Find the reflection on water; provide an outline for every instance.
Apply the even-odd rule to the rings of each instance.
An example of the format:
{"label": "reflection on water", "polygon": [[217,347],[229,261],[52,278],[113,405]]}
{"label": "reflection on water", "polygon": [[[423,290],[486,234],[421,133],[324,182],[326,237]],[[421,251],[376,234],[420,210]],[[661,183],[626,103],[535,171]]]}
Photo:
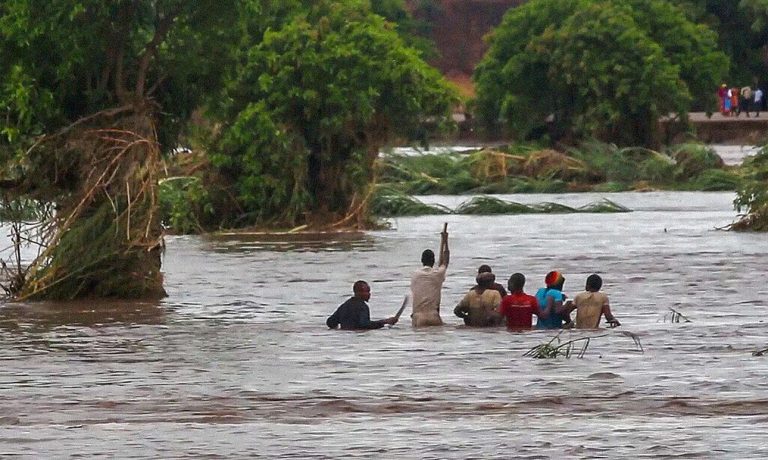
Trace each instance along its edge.
{"label": "reflection on water", "polygon": [[211,235],[204,238],[210,243],[211,250],[222,252],[249,252],[262,250],[280,252],[307,251],[311,252],[320,251],[357,251],[372,250],[375,240],[364,232],[350,232],[330,233],[326,232],[306,233],[281,233],[277,234],[255,233],[239,233],[227,233]]}
{"label": "reflection on water", "polygon": [[[66,305],[13,304],[0,307],[0,404],[0,456],[30,458],[94,457],[113,458],[646,458],[767,458],[768,399],[763,388],[768,359],[750,353],[767,345],[765,265],[768,243],[763,235],[715,231],[734,220],[730,193],[622,193],[609,198],[632,209],[633,213],[600,215],[438,216],[393,219],[393,230],[324,238],[299,236],[289,240],[257,237],[169,237],[164,263],[168,298],[159,304],[83,302]],[[564,332],[564,339],[607,334],[592,341],[584,359],[535,360],[521,357],[526,350],[550,339],[552,333],[469,329],[447,314],[474,282],[476,267],[488,262],[503,281],[515,270],[528,275],[528,291],[536,290],[547,270],[563,270],[569,295],[581,289],[588,274],[599,271],[623,329],[638,334],[646,351],[642,355],[620,331]],[[390,329],[363,333],[326,331],[324,319],[349,295],[353,281],[366,278],[372,284],[371,315],[382,318],[395,312],[408,288],[408,278],[425,247],[436,248],[444,219],[451,233],[451,265],[443,294],[445,327],[413,331],[406,320]],[[518,202],[556,201],[573,206],[601,199],[602,194],[504,197]],[[665,322],[670,306],[687,315],[692,323]],[[429,197],[448,206],[454,197]]]}

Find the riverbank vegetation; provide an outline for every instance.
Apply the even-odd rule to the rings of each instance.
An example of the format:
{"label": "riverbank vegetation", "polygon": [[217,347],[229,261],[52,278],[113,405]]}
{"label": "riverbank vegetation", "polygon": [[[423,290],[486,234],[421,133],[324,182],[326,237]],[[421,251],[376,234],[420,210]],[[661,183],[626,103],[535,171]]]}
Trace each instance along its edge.
{"label": "riverbank vegetation", "polygon": [[768,231],[768,147],[763,147],[758,154],[746,160],[744,164],[744,178],[737,192],[735,203],[738,211],[744,213],[738,221],[730,227],[735,230],[746,231]]}
{"label": "riverbank vegetation", "polygon": [[672,146],[660,151],[634,147],[622,148],[610,144],[593,141],[559,151],[534,145],[516,145],[491,149],[481,149],[473,152],[438,155],[399,155],[390,153],[382,156],[378,169],[377,182],[381,185],[406,194],[421,195],[425,194],[510,193],[547,193],[592,191],[605,192],[658,189],[671,190],[700,190],[704,191],[735,190],[739,184],[739,169],[725,166],[720,157],[708,146],[692,143]]}
{"label": "riverbank vegetation", "polygon": [[[722,166],[708,149],[691,145],[660,149],[615,146],[652,144],[658,115],[686,113],[693,94],[708,94],[728,64],[711,31],[688,20],[680,10],[659,0],[580,0],[572,2],[533,0],[509,12],[492,39],[489,54],[477,70],[478,96],[472,107],[489,126],[499,121],[521,144],[463,155],[404,157],[378,154],[387,145],[423,142],[451,128],[451,109],[465,104],[443,77],[423,60],[429,48],[401,0],[183,1],[14,0],[0,3],[0,184],[7,206],[39,207],[34,242],[41,254],[17,275],[13,296],[32,299],[64,299],[89,296],[158,298],[164,295],[160,265],[164,224],[181,233],[240,227],[281,228],[366,228],[386,197],[392,213],[413,211],[403,195],[431,193],[495,193],[663,188],[734,189],[738,183],[735,172]],[[462,212],[517,212],[519,204],[480,197],[462,208]],[[738,204],[759,210],[754,192]],[[543,133],[539,145],[522,144],[521,138]],[[535,212],[556,212],[542,204]]]}
{"label": "riverbank vegetation", "polygon": [[[37,227],[45,229],[33,243],[44,249],[29,267],[20,267],[12,296],[25,299],[65,299],[83,297],[157,298],[164,295],[160,265],[162,242],[161,209],[167,213],[167,222],[183,231],[203,230],[211,222],[230,226],[316,224],[365,218],[361,213],[377,151],[395,135],[406,139],[428,117],[436,128],[443,124],[457,98],[439,73],[424,62],[419,52],[406,44],[393,23],[377,15],[366,0],[187,2],[56,0],[42,4],[26,0],[0,3],[0,134],[1,185],[7,202],[22,201],[56,209]],[[200,175],[182,179],[165,178],[161,152],[169,152],[192,133],[193,113],[205,157]],[[402,2],[377,3],[384,14],[397,14]]]}

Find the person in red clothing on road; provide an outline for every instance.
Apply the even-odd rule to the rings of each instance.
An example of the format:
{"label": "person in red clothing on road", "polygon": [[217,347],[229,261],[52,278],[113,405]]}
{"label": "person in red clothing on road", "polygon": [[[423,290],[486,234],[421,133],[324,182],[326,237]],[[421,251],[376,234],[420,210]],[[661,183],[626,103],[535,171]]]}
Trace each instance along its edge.
{"label": "person in red clothing on road", "polygon": [[500,314],[506,318],[507,328],[511,330],[527,330],[532,328],[532,314],[543,319],[548,317],[551,312],[552,307],[540,312],[538,306],[536,297],[526,294],[523,290],[526,280],[524,275],[520,273],[515,273],[510,278],[508,282],[508,286],[510,294],[504,297],[499,308]]}

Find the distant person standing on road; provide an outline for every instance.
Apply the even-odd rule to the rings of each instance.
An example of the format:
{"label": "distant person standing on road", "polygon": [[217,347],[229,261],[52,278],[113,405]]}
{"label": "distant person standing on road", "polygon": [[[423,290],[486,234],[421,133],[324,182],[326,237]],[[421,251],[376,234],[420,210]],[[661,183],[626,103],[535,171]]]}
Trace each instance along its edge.
{"label": "distant person standing on road", "polygon": [[750,117],[750,110],[752,102],[752,96],[753,98],[752,89],[748,86],[744,86],[746,87],[741,88],[740,95],[740,100],[738,110],[736,116],[738,117],[743,111],[747,117]]}
{"label": "distant person standing on road", "polygon": [[754,101],[753,106],[756,112],[755,116],[758,117],[763,104],[763,101],[764,97],[762,89],[758,87],[755,91],[754,94]]}
{"label": "distant person standing on road", "polygon": [[717,95],[719,102],[719,110],[722,115],[727,115],[726,106],[725,102],[727,97],[727,86],[724,82],[718,89]]}

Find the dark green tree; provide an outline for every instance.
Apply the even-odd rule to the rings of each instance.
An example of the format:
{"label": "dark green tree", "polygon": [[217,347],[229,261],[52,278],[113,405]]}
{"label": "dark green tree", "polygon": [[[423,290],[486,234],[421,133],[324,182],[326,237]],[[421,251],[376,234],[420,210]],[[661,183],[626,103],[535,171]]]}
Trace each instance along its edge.
{"label": "dark green tree", "polygon": [[19,296],[27,298],[68,298],[88,296],[155,297],[163,295],[160,267],[161,230],[157,208],[156,185],[160,169],[160,149],[174,145],[177,132],[208,90],[219,87],[220,63],[229,56],[220,43],[233,43],[230,26],[239,10],[235,2],[170,0],[120,0],[105,2],[98,0],[8,0],[0,3],[0,150],[3,187],[8,197],[55,204],[57,209],[42,240],[45,249],[26,274]]}
{"label": "dark green tree", "polygon": [[447,116],[454,100],[451,92],[437,71],[425,64],[416,50],[405,45],[390,23],[372,12],[367,2],[356,0],[334,1],[311,1],[284,22],[276,24],[259,37],[254,38],[238,57],[238,65],[229,73],[226,89],[214,102],[214,112],[223,125],[211,149],[213,163],[229,183],[235,183],[238,203],[243,215],[242,223],[278,223],[286,225],[327,222],[346,215],[363,213],[367,189],[373,177],[373,164],[381,147],[395,135],[406,136],[426,121],[439,122]]}
{"label": "dark green tree", "polygon": [[707,25],[718,34],[718,46],[728,57],[731,63],[728,74],[724,75],[724,81],[733,86],[764,84],[765,75],[768,74],[768,59],[765,54],[768,49],[768,30],[765,26],[767,14],[765,0],[674,0],[673,2],[683,8],[694,22]]}
{"label": "dark green tree", "polygon": [[549,121],[564,135],[577,138],[592,137],[624,145],[650,145],[656,143],[657,119],[672,112],[684,119],[695,95],[706,95],[709,104],[714,104],[713,90],[727,67],[727,58],[716,50],[715,34],[707,28],[690,22],[681,10],[662,0],[577,0],[570,2],[551,0],[533,0],[518,8],[510,10],[490,38],[490,49],[476,70],[477,109],[484,125],[490,128],[501,125],[520,137],[527,136]]}

